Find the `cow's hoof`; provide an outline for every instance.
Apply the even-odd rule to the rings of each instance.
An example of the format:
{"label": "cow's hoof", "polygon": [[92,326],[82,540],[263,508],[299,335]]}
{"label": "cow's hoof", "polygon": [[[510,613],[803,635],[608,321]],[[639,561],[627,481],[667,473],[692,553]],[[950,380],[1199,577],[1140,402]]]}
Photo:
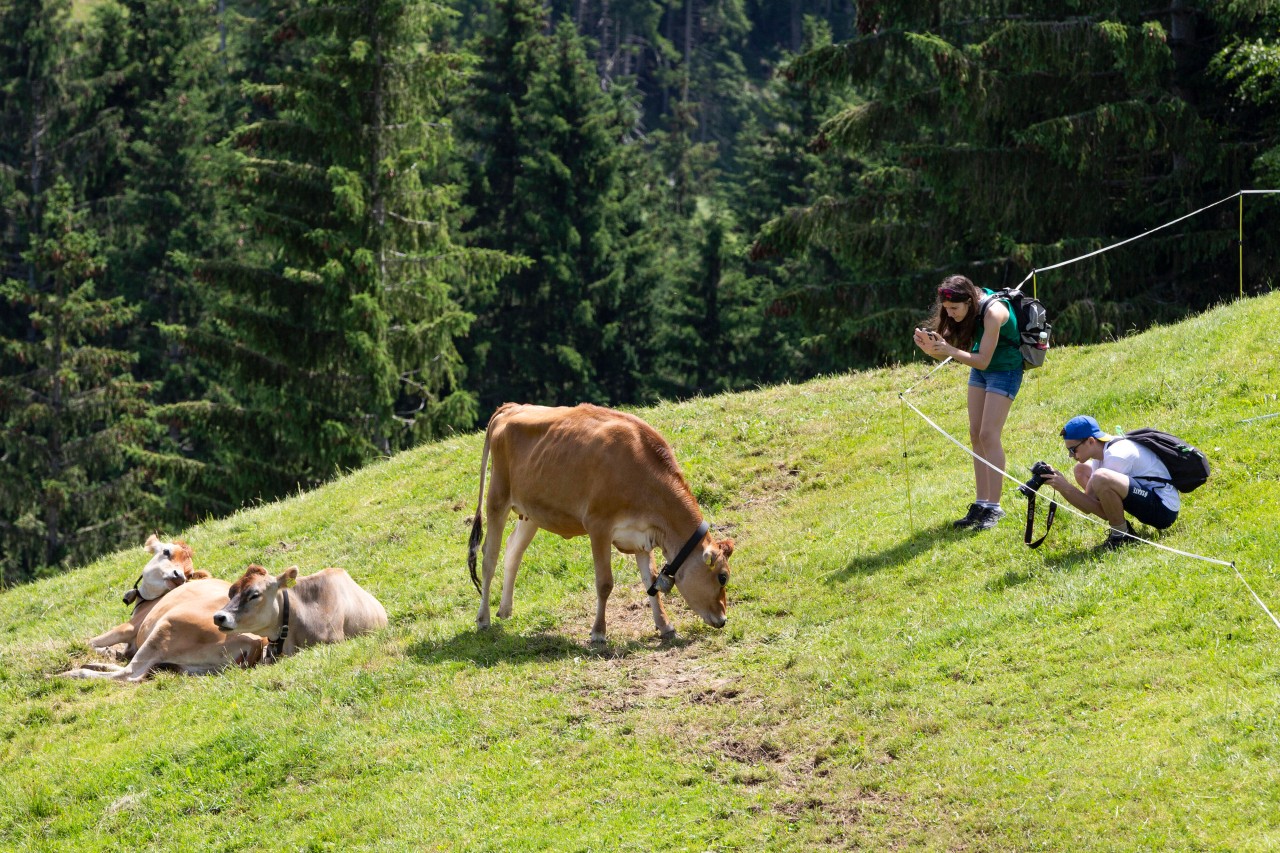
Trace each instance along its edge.
{"label": "cow's hoof", "polygon": [[603,633],[592,632],[590,636],[590,644],[597,645],[604,644],[606,641],[606,635]]}
{"label": "cow's hoof", "polygon": [[511,616],[513,608],[509,607],[500,607],[497,614],[500,619],[507,619]]}
{"label": "cow's hoof", "polygon": [[677,638],[677,632],[675,628],[670,628],[664,631],[660,631],[659,636],[661,641],[668,642]]}
{"label": "cow's hoof", "polygon": [[491,624],[487,618],[486,620],[477,620],[476,626],[478,631],[484,631],[488,629]]}

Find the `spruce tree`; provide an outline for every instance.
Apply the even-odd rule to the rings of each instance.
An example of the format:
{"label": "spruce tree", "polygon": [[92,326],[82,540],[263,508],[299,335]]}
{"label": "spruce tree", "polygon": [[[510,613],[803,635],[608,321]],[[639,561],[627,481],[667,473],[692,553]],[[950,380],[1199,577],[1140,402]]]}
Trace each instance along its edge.
{"label": "spruce tree", "polygon": [[295,10],[287,3],[262,10],[260,45],[274,45],[275,64],[243,84],[256,112],[230,139],[240,165],[232,177],[240,189],[241,246],[235,255],[203,261],[198,274],[213,294],[208,316],[200,325],[170,330],[219,375],[205,402],[167,407],[210,450],[208,488],[223,487],[228,502],[279,495],[298,485],[311,485],[370,458],[475,422],[475,400],[455,381],[459,360],[454,343],[471,322],[456,301],[468,285],[484,282],[505,269],[505,257],[456,246],[451,223],[457,192],[444,178],[451,136],[441,111],[443,100],[459,82],[455,58],[432,47],[429,39],[444,15],[439,7],[394,0],[353,3],[317,2]]}
{"label": "spruce tree", "polygon": [[[626,321],[643,314],[645,297],[628,278],[623,139],[634,118],[621,100],[603,91],[584,44],[570,23],[560,25],[550,37],[542,35],[537,0],[516,0],[502,4],[476,46],[502,51],[482,58],[475,85],[479,94],[465,117],[466,137],[473,152],[470,236],[478,244],[527,258],[532,264],[507,276],[474,304],[479,317],[468,353],[469,383],[479,390],[485,408],[512,399],[546,403],[625,403],[638,395],[643,347]],[[512,86],[506,80],[511,63],[522,69],[521,82]]]}
{"label": "spruce tree", "polygon": [[[1225,96],[1219,103],[1219,114],[1213,117],[1233,132],[1236,140],[1252,162],[1253,188],[1280,189],[1280,4],[1264,3],[1256,11],[1244,3],[1237,9],[1239,17],[1231,19],[1231,27],[1222,47],[1210,63],[1208,77],[1224,90]],[[1272,217],[1257,224],[1256,228],[1265,228],[1267,223],[1277,221]],[[1250,240],[1252,249],[1260,241]],[[1266,211],[1265,203],[1258,208]]]}
{"label": "spruce tree", "polygon": [[0,6],[0,28],[7,36],[0,44],[0,265],[4,310],[0,312],[0,421],[4,447],[0,452],[0,512],[5,580],[23,579],[88,558],[153,524],[157,505],[145,486],[154,476],[153,432],[146,417],[145,388],[129,374],[136,359],[121,347],[137,311],[110,288],[101,238],[102,224],[110,219],[119,167],[120,109],[110,101],[111,87],[119,77],[119,56],[111,46],[119,41],[120,19],[109,10],[98,10],[81,22],[73,19],[67,2],[14,2]]}
{"label": "spruce tree", "polygon": [[[109,102],[121,112],[122,140],[108,228],[104,232],[108,262],[105,281],[113,292],[123,293],[140,311],[129,331],[128,348],[138,354],[136,375],[155,386],[151,400],[164,405],[203,398],[215,378],[184,349],[158,333],[157,325],[182,326],[198,324],[204,312],[204,295],[191,277],[192,258],[228,252],[232,239],[226,216],[230,206],[224,181],[228,152],[216,143],[229,133],[232,94],[225,55],[213,51],[208,35],[215,27],[215,8],[176,0],[125,0],[117,7],[127,24],[117,28],[118,73],[111,88]],[[164,474],[165,520],[175,526],[232,510],[236,506],[199,484],[208,450],[172,428],[164,432],[155,462]]]}
{"label": "spruce tree", "polygon": [[36,200],[43,212],[29,249],[21,254],[29,275],[0,282],[0,298],[27,327],[24,334],[3,339],[0,354],[0,508],[0,565],[5,583],[27,580],[48,570],[83,562],[131,535],[141,535],[156,510],[156,499],[147,490],[146,444],[151,432],[143,386],[130,376],[134,355],[110,346],[110,335],[133,320],[135,312],[121,297],[100,298],[94,285],[104,270],[99,238],[62,178]]}
{"label": "spruce tree", "polygon": [[[778,212],[802,206],[821,196],[853,192],[858,166],[855,159],[836,152],[824,152],[812,145],[822,126],[850,97],[838,87],[810,88],[782,74],[774,74],[765,85],[736,147],[737,166],[726,192],[749,244]],[[824,246],[815,242],[793,252],[770,252],[755,244],[747,254],[745,272],[752,284],[758,309],[748,314],[749,330],[739,331],[757,341],[755,377],[760,381],[792,380],[872,362],[879,351],[851,353],[843,347],[854,337],[824,332],[832,321],[838,326],[842,318],[825,316],[831,306],[824,297],[848,273]],[[820,19],[809,17],[803,21],[802,53],[831,45],[831,28]],[[784,65],[797,55],[785,52],[780,58]],[[838,339],[843,346],[828,347],[829,336]]]}

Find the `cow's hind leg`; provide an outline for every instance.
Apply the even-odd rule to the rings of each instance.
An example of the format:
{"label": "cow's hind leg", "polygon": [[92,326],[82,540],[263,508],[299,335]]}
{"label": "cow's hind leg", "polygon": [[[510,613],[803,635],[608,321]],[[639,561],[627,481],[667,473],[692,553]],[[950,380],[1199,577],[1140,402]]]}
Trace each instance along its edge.
{"label": "cow's hind leg", "polygon": [[148,662],[140,663],[137,656],[127,665],[123,667],[112,664],[93,662],[88,663],[76,669],[60,673],[61,677],[107,679],[117,681],[137,682],[143,680],[148,674],[153,664]]}
{"label": "cow's hind leg", "polygon": [[498,485],[496,476],[495,481],[491,488],[487,510],[487,528],[483,546],[481,588],[481,600],[476,623],[478,629],[486,629],[491,625],[490,604],[490,591],[502,542],[506,520],[510,512],[510,505],[501,500],[494,500],[494,494]]}
{"label": "cow's hind leg", "polygon": [[613,577],[611,561],[612,553],[611,535],[591,535],[591,546],[594,565],[597,596],[597,610],[590,637],[591,643],[603,643],[606,638],[605,607],[613,587]]}
{"label": "cow's hind leg", "polygon": [[[656,628],[663,640],[673,638],[676,633],[675,629],[668,620],[661,598],[661,593],[656,593],[650,597],[652,612]],[[652,568],[652,552],[636,552],[636,558],[643,589],[648,590],[654,580]]]}
{"label": "cow's hind leg", "polygon": [[523,518],[518,520],[506,543],[504,562],[504,577],[498,616],[503,619],[509,618],[513,609],[513,597],[516,578],[524,553],[539,528],[531,519]]}
{"label": "cow's hind leg", "polygon": [[113,664],[98,662],[88,662],[80,667],[59,673],[59,677],[80,678],[119,678],[124,671],[124,667]]}

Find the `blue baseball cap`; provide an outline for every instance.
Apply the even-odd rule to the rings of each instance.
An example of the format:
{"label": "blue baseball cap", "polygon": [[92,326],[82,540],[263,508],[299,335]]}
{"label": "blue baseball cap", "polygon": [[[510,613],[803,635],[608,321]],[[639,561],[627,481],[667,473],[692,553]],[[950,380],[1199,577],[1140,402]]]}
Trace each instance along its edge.
{"label": "blue baseball cap", "polygon": [[1061,432],[1061,436],[1067,440],[1080,441],[1090,438],[1103,438],[1107,435],[1101,430],[1099,424],[1093,417],[1085,415],[1079,415],[1072,418],[1066,423]]}

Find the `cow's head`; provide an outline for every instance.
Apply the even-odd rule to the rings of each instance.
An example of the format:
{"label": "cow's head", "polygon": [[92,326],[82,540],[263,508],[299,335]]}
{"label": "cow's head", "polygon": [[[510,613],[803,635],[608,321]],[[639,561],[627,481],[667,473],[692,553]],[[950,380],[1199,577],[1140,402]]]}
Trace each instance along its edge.
{"label": "cow's head", "polygon": [[716,540],[708,533],[700,547],[696,548],[678,569],[675,578],[675,585],[690,608],[709,624],[718,629],[726,623],[727,604],[726,589],[730,572],[728,561],[734,549],[734,539]]}
{"label": "cow's head", "polygon": [[146,541],[144,547],[152,556],[134,587],[125,593],[124,600],[125,604],[132,604],[140,600],[153,600],[200,574],[194,571],[192,549],[183,541],[163,542],[154,533]]}
{"label": "cow's head", "polygon": [[230,633],[250,633],[268,636],[278,633],[282,615],[279,592],[294,585],[298,572],[298,566],[291,567],[277,576],[271,576],[261,565],[249,565],[243,576],[230,586],[228,593],[228,603],[213,615],[214,624],[221,630]]}

